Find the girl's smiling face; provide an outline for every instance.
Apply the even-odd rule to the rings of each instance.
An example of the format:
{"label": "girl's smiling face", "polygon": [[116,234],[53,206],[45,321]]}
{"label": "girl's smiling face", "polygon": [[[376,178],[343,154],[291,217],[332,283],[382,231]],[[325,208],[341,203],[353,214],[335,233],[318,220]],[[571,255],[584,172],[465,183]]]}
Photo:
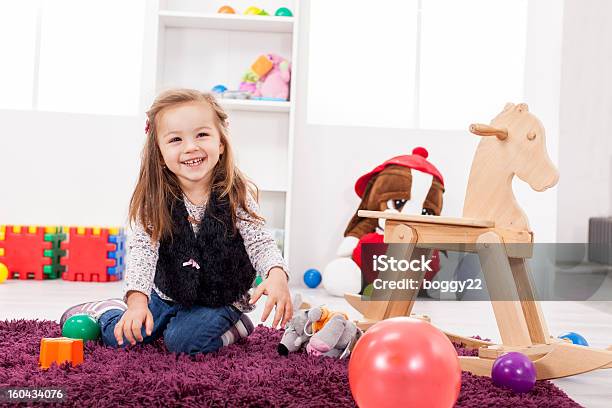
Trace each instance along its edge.
{"label": "girl's smiling face", "polygon": [[224,153],[224,147],[221,141],[220,133],[216,124],[214,110],[205,102],[187,102],[162,109],[156,117],[157,141],[165,164],[170,171],[176,175],[182,188],[187,191],[209,185],[212,171],[219,160],[220,155]]}

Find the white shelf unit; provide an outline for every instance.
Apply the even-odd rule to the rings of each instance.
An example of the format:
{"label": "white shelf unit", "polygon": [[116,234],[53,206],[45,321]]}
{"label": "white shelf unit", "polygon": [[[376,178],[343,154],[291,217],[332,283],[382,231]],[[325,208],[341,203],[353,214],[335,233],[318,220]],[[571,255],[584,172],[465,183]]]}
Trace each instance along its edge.
{"label": "white shelf unit", "polygon": [[[208,90],[221,83],[229,89],[237,89],[242,76],[260,54],[275,53],[290,60],[292,65],[292,78],[296,78],[297,65],[298,1],[262,0],[257,5],[271,14],[279,7],[289,7],[295,17],[229,15],[216,13],[219,7],[228,3],[240,13],[253,4],[244,0],[224,2],[212,0],[162,0],[147,2],[146,40],[143,74],[143,110],[147,109],[155,95],[164,89],[182,87]],[[238,166],[258,185],[261,214],[266,218],[268,228],[284,230],[284,257],[289,260],[291,189],[294,153],[293,147],[296,86],[292,79],[290,91],[291,100],[286,102],[232,99],[218,99],[229,114],[231,142],[236,152]]]}
{"label": "white shelf unit", "polygon": [[244,31],[251,32],[269,32],[292,33],[294,18],[290,17],[262,16],[256,16],[232,14],[226,14],[198,13],[167,10],[162,10],[157,14],[159,15],[160,23],[166,27],[181,28],[194,28],[218,30]]}
{"label": "white shelf unit", "polygon": [[274,101],[254,100],[226,99],[220,99],[220,101],[226,110],[258,111],[261,112],[289,112],[291,108],[291,102]]}

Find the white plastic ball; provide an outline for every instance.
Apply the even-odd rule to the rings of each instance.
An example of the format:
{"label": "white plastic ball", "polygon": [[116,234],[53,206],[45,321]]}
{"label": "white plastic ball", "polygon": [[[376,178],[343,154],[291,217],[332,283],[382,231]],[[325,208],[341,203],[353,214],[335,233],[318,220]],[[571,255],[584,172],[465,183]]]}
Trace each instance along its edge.
{"label": "white plastic ball", "polygon": [[358,265],[350,258],[338,258],[329,263],[324,269],[322,279],[323,286],[330,295],[342,297],[346,293],[357,294],[361,289],[361,271]]}

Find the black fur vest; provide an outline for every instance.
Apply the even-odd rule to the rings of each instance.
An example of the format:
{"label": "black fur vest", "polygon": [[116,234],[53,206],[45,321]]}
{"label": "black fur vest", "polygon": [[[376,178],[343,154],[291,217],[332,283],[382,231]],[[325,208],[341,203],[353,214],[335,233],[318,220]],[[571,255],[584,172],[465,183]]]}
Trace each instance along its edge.
{"label": "black fur vest", "polygon": [[[183,200],[175,200],[169,207],[174,221],[173,237],[160,240],[159,253],[154,282],[161,291],[179,304],[189,307],[196,305],[211,307],[219,307],[232,304],[250,289],[256,274],[244,246],[243,240],[239,232],[233,228],[229,202],[226,198],[220,199],[216,193],[211,192],[204,215],[200,223],[198,233],[195,234],[188,219],[188,213]],[[196,262],[187,264],[191,260]]]}

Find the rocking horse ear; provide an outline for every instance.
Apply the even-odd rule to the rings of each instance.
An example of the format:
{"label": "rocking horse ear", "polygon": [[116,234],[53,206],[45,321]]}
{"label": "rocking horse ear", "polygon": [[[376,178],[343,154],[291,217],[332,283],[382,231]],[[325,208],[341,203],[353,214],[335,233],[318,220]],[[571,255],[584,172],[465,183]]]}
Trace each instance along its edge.
{"label": "rocking horse ear", "polygon": [[526,103],[522,103],[518,105],[517,104],[517,108],[519,112],[529,112],[529,109],[527,104]]}
{"label": "rocking horse ear", "polygon": [[496,128],[492,126],[483,124],[471,124],[469,128],[470,132],[476,135],[483,136],[496,136],[500,140],[504,140],[508,137],[508,133],[507,129],[503,128]]}

